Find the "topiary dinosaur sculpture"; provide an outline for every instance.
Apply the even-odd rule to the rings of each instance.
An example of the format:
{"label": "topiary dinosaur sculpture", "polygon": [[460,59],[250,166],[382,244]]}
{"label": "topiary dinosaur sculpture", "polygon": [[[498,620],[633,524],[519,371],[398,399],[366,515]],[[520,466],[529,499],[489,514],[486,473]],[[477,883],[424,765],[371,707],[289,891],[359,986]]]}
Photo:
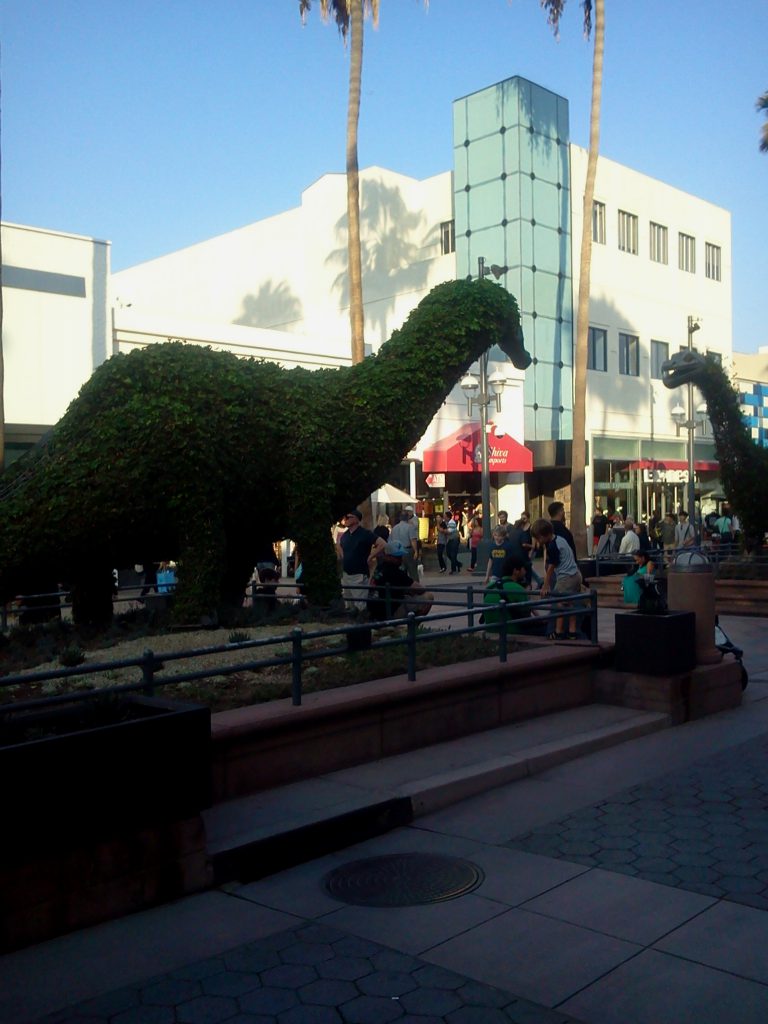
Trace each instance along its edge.
{"label": "topiary dinosaur sculpture", "polygon": [[742,519],[745,541],[748,551],[759,546],[768,526],[768,451],[754,443],[744,422],[737,394],[722,367],[716,360],[686,349],[677,353],[661,366],[663,384],[670,389],[690,383],[699,388],[706,402],[709,417],[712,424],[717,458],[720,464],[720,477],[724,490]]}
{"label": "topiary dinosaur sculpture", "polygon": [[332,523],[382,483],[420,437],[454,385],[481,353],[497,343],[520,370],[528,366],[516,301],[506,290],[489,282],[456,281],[435,287],[377,354],[350,368],[311,371],[281,367],[182,343],[158,344],[111,358],[94,372],[44,445],[13,466],[0,481],[0,600],[64,580],[72,585],[76,618],[97,621],[110,617],[109,570],[147,559],[175,558],[180,562],[174,615],[181,621],[195,621],[226,603],[240,603],[259,548],[266,542],[292,536],[301,549],[308,595],[323,604],[339,594],[337,566],[330,533]]}

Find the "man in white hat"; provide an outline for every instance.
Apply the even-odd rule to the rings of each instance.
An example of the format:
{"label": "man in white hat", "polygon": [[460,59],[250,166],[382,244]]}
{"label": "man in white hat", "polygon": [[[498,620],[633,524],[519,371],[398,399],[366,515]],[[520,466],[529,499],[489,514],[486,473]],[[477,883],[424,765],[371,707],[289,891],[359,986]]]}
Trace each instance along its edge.
{"label": "man in white hat", "polygon": [[405,552],[403,556],[403,567],[414,582],[419,582],[418,569],[418,521],[411,506],[406,506],[400,514],[400,520],[393,528],[390,535],[390,541],[401,545]]}

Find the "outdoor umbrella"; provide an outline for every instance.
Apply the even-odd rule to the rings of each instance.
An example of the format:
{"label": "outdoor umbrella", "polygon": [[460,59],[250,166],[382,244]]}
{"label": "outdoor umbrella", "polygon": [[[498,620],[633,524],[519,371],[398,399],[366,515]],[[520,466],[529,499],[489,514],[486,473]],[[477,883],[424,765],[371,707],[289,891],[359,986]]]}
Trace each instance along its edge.
{"label": "outdoor umbrella", "polygon": [[411,495],[404,491],[390,484],[385,484],[372,493],[371,498],[374,503],[379,504],[415,503],[416,499]]}

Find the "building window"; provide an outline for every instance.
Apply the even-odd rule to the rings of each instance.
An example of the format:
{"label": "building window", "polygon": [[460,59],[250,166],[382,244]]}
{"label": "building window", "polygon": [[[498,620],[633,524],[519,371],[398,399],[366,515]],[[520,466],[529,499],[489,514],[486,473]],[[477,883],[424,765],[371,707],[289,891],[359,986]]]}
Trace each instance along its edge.
{"label": "building window", "polygon": [[440,227],[441,241],[441,251],[443,255],[455,252],[455,220],[442,222]]}
{"label": "building window", "polygon": [[591,370],[606,372],[607,368],[607,331],[601,328],[589,327],[588,336],[588,345],[587,368]]}
{"label": "building window", "polygon": [[639,376],[639,337],[634,335],[619,333],[619,373],[623,375],[635,376]]}
{"label": "building window", "polygon": [[721,247],[709,243],[705,243],[705,273],[707,278],[716,281],[721,281]]}
{"label": "building window", "polygon": [[679,269],[691,273],[695,273],[696,269],[695,260],[695,237],[679,232]]}
{"label": "building window", "polygon": [[650,225],[650,259],[655,262],[667,265],[668,261],[668,231],[666,226],[651,222]]}
{"label": "building window", "polygon": [[619,250],[637,255],[638,251],[638,219],[636,215],[619,210],[618,215],[618,224]]}
{"label": "building window", "polygon": [[606,223],[605,219],[606,211],[605,204],[594,200],[592,215],[592,242],[600,244],[606,244]]}
{"label": "building window", "polygon": [[706,354],[707,358],[711,359],[719,365],[722,365],[722,353],[718,351],[708,350],[707,349]]}
{"label": "building window", "polygon": [[668,360],[669,356],[669,344],[658,340],[651,340],[651,379],[662,379],[661,368],[662,364]]}

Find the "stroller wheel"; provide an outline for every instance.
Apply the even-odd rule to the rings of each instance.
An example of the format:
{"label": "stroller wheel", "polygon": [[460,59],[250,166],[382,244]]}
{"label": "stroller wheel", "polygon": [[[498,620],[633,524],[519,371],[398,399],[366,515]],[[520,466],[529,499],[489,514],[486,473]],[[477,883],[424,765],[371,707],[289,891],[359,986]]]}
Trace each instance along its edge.
{"label": "stroller wheel", "polygon": [[746,689],[749,680],[748,673],[742,663],[740,663],[741,675],[741,682],[742,692]]}

